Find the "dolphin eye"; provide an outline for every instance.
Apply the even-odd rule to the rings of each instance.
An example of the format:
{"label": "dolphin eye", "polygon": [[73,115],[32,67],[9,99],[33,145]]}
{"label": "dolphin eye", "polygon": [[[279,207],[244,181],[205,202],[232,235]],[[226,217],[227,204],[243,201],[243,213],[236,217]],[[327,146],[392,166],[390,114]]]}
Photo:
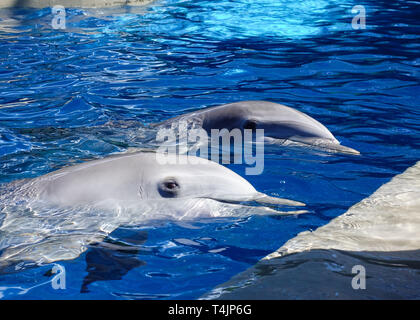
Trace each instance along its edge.
{"label": "dolphin eye", "polygon": [[172,190],[178,187],[178,184],[176,182],[172,181],[168,182],[165,183],[165,188]]}
{"label": "dolphin eye", "polygon": [[243,128],[245,129],[256,130],[257,126],[257,125],[256,121],[252,120],[248,120],[244,123]]}
{"label": "dolphin eye", "polygon": [[158,190],[161,196],[164,197],[175,197],[179,194],[180,188],[180,186],[178,182],[175,178],[171,177],[167,178],[165,178],[158,186]]}

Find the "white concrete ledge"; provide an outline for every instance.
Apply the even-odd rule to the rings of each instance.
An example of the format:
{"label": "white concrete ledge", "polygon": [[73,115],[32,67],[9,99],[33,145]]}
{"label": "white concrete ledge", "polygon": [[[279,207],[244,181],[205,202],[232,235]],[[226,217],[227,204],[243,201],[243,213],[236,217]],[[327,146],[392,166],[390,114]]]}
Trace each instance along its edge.
{"label": "white concrete ledge", "polygon": [[[327,224],[312,232],[303,232],[283,245],[280,249],[269,255],[250,268],[217,287],[202,297],[202,299],[345,299],[420,299],[418,268],[420,263],[420,161],[418,163],[382,186],[374,193],[349,209],[346,213],[334,219]],[[366,288],[357,291],[352,285],[352,279],[355,275],[353,271],[353,266],[363,266],[366,271]]]}
{"label": "white concrete ledge", "polygon": [[56,5],[60,5],[66,8],[95,8],[112,7],[129,5],[132,6],[140,6],[145,5],[150,3],[155,0],[69,0],[5,0],[0,0],[0,8],[39,8],[52,7]]}

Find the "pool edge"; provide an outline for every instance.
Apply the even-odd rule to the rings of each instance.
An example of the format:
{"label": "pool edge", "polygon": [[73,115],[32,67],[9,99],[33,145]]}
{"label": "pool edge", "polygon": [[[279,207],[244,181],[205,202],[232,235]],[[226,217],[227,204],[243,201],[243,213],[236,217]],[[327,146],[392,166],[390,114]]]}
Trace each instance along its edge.
{"label": "pool edge", "polygon": [[[290,273],[284,266],[291,263],[296,263],[296,259],[303,264],[307,262],[311,263],[321,257],[328,259],[341,259],[341,262],[357,264],[357,254],[361,254],[370,259],[382,251],[370,251],[362,246],[358,251],[353,251],[352,247],[346,248],[345,242],[342,248],[335,246],[334,242],[325,248],[309,245],[313,233],[323,234],[327,230],[338,226],[337,221],[342,222],[344,217],[353,216],[357,211],[369,214],[381,212],[383,214],[382,210],[388,206],[390,211],[395,210],[398,204],[389,205],[388,200],[378,204],[378,195],[392,197],[397,203],[408,199],[398,199],[399,193],[392,194],[392,190],[398,189],[403,185],[409,189],[416,189],[420,183],[415,179],[420,177],[420,161],[408,168],[402,173],[395,176],[388,182],[384,184],[373,193],[348,209],[345,213],[335,218],[325,225],[318,228],[312,232],[308,231],[302,232],[288,241],[277,250],[266,256],[254,265],[204,294],[198,299],[211,300],[265,300],[288,299],[334,299],[339,298],[352,299],[350,295],[327,294],[321,289],[325,289],[337,280],[330,276],[335,273],[343,272],[343,270],[334,270],[329,275],[332,281],[328,281],[317,279],[317,273],[310,270],[308,275],[296,273],[291,275],[301,279],[290,279]],[[420,248],[414,248],[411,242],[399,251],[383,251],[382,253],[389,253],[401,260],[400,254],[410,257],[418,256]],[[298,286],[302,278],[306,283],[306,288],[294,289],[290,290],[291,286]],[[410,214],[420,209],[416,200],[413,206],[406,211]],[[345,270],[348,274],[349,278],[347,291],[356,291],[351,286],[351,280],[352,272]],[[311,282],[321,287],[319,291],[311,293]],[[398,295],[386,296],[387,292],[381,291],[386,297],[399,299]],[[307,290],[303,297],[295,294],[299,291]],[[360,294],[359,299],[369,299],[369,295]],[[398,243],[391,243],[391,248],[398,248]],[[319,263],[314,265],[319,275]],[[363,218],[359,213],[358,218]],[[366,209],[366,205],[371,206]]]}

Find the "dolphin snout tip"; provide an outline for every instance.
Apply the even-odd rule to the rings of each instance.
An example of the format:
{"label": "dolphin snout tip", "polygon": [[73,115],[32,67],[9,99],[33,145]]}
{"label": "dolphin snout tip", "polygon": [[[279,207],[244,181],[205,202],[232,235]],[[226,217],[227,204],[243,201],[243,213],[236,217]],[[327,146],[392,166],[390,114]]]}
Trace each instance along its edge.
{"label": "dolphin snout tip", "polygon": [[357,155],[361,155],[360,151],[357,150],[353,148],[345,146],[339,143],[332,143],[326,142],[328,143],[320,143],[319,145],[320,147],[325,149],[326,151],[344,154]]}
{"label": "dolphin snout tip", "polygon": [[269,196],[265,194],[259,194],[255,201],[262,204],[266,204],[283,205],[297,207],[302,207],[306,206],[306,204],[302,202],[297,201],[288,199],[273,197]]}
{"label": "dolphin snout tip", "polygon": [[295,203],[294,206],[299,206],[303,207],[307,205],[306,204],[302,202],[296,201],[292,201]]}
{"label": "dolphin snout tip", "polygon": [[355,149],[345,146],[341,146],[342,148],[341,152],[353,155],[361,155],[361,152]]}

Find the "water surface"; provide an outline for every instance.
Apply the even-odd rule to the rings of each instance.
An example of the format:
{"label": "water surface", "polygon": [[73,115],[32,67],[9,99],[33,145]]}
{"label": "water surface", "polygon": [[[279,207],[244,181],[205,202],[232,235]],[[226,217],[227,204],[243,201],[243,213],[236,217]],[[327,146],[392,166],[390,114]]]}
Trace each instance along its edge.
{"label": "water surface", "polygon": [[[70,164],[101,157],[142,145],[144,126],[195,109],[243,100],[267,100],[288,105],[308,114],[324,124],[344,144],[361,151],[360,157],[289,148],[266,148],[265,169],[262,175],[246,177],[259,191],[306,202],[312,213],[295,217],[268,217],[254,216],[207,223],[177,224],[169,222],[157,225],[118,229],[111,234],[109,241],[133,240],[139,249],[118,259],[112,251],[98,251],[92,248],[75,260],[59,262],[67,271],[67,290],[54,290],[50,285],[52,264],[0,276],[0,297],[10,299],[50,298],[57,299],[185,299],[196,298],[254,263],[302,231],[313,230],[346,211],[353,204],[368,196],[381,185],[416,162],[420,158],[419,63],[419,3],[415,1],[365,1],[367,29],[354,30],[351,26],[353,1],[304,0],[297,3],[274,0],[199,1],[163,0],[141,9],[127,8],[123,10],[67,10],[66,29],[57,31],[51,27],[51,10],[0,9],[0,182],[5,183],[19,179],[36,177]],[[92,264],[101,270],[92,283],[87,268],[92,271]],[[232,169],[243,176],[243,166],[232,165]]]}

